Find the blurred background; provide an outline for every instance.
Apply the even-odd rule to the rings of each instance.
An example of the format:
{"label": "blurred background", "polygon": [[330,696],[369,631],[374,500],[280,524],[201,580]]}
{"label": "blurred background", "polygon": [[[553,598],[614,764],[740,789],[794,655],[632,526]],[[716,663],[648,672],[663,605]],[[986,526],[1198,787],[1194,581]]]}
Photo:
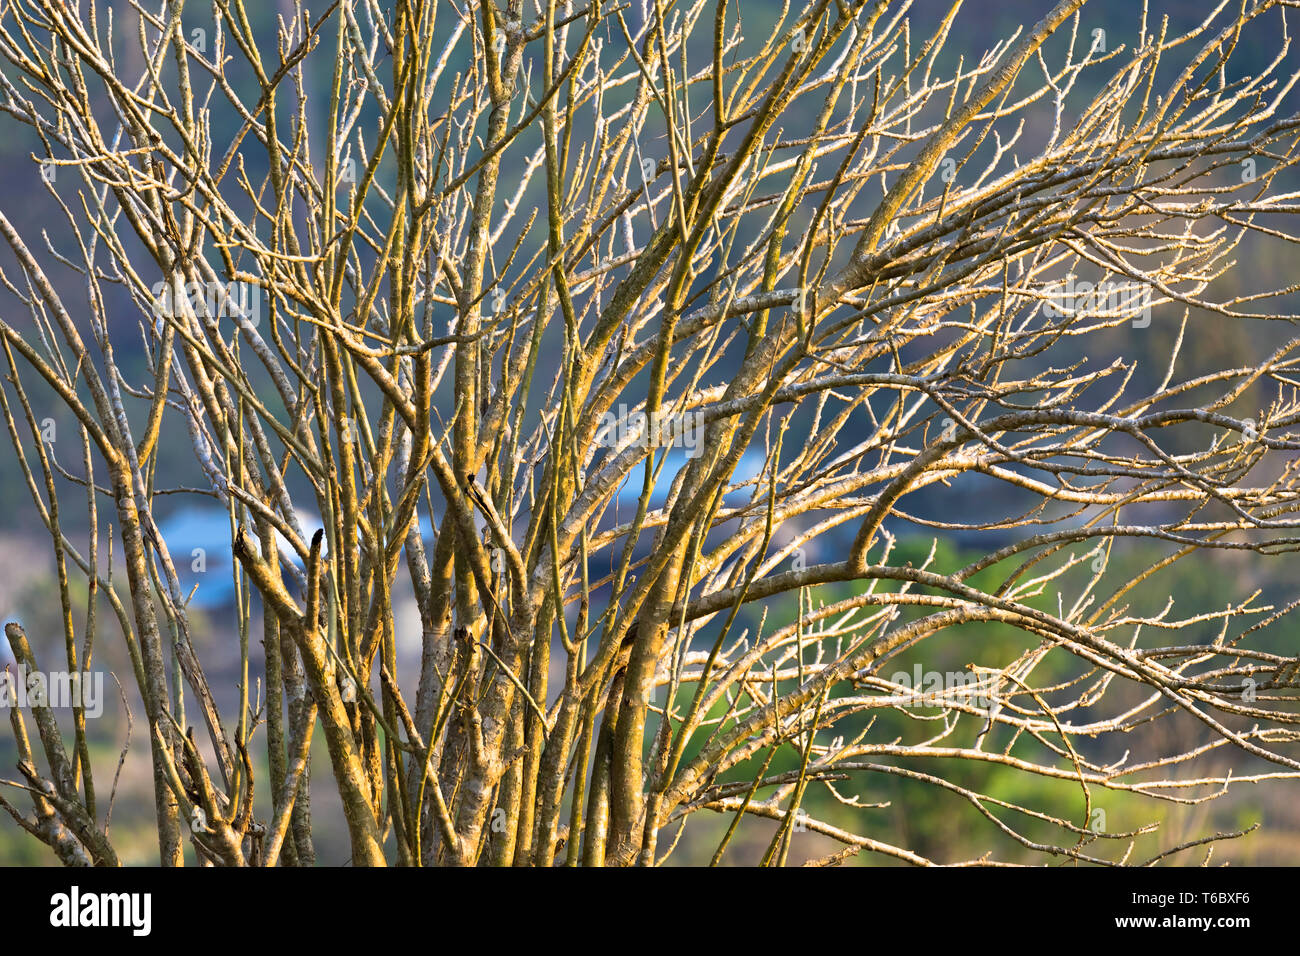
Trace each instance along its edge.
{"label": "blurred background", "polygon": [[[1139,840],[1138,858],[1197,835],[1261,824],[1256,833],[1216,848],[1213,862],[1261,865],[1300,864],[1300,802],[1294,782],[1235,787],[1218,801],[1183,807],[1107,791],[1098,796],[1111,831],[1161,824],[1159,835]],[[189,607],[193,638],[223,713],[229,722],[238,700],[239,660],[228,517],[215,499],[177,495],[157,499],[156,516],[178,566],[184,591],[197,586]],[[849,806],[818,788],[808,805],[816,815],[942,860],[972,859],[988,851],[998,859],[1030,862],[1032,857],[955,794],[878,773],[858,795],[865,807]],[[51,546],[7,443],[0,443],[0,620],[21,620],[44,667],[55,666],[62,654],[61,619]],[[1259,604],[1284,604],[1295,596],[1295,559],[1216,551],[1195,562],[1180,562],[1148,581],[1135,601],[1134,612],[1157,611],[1172,597],[1176,607],[1216,608],[1260,590]],[[130,664],[111,614],[102,606],[94,670],[121,675],[135,722],[112,813],[111,835],[125,863],[156,863],[151,781],[142,706],[130,689]],[[41,185],[37,158],[45,154],[28,127],[0,117],[0,205],[33,248],[43,247],[42,233],[58,248],[62,215]],[[1179,376],[1188,379],[1202,369],[1251,366],[1294,333],[1283,325],[1235,323],[1193,312],[1180,355]],[[1053,0],[967,1],[936,70],[951,70],[960,55],[971,61],[1037,20]],[[1077,785],[1046,781],[1005,768],[954,762],[953,783],[975,784],[994,797],[1079,817],[1082,804]],[[1179,325],[1156,308],[1149,329],[1122,328],[1092,339],[1091,361],[1102,367],[1118,356],[1139,362],[1139,374],[1158,380]],[[1295,250],[1280,242],[1261,243],[1248,236],[1234,268],[1209,292],[1218,297],[1285,285],[1295,273]],[[318,863],[346,864],[349,850],[321,733],[316,735],[311,794]],[[936,515],[959,506],[966,521],[1015,511],[1014,491],[992,480],[977,495],[935,486],[907,499],[912,513]],[[106,795],[129,729],[119,685],[109,676],[103,715],[89,726],[97,789]],[[1130,0],[1090,0],[1083,9],[1079,36],[1103,27],[1112,47],[1136,37],[1143,6]],[[164,434],[156,479],[159,487],[202,484],[179,416]],[[138,331],[139,309],[123,294],[112,315],[122,323],[114,350],[128,380],[139,380],[145,367]],[[941,634],[888,670],[960,670],[969,663],[969,650]],[[412,596],[398,595],[397,623],[400,682],[413,685],[418,669],[420,627]],[[52,865],[53,855],[0,814],[0,865]],[[1011,540],[1009,531],[968,536],[939,533],[939,567],[963,563]],[[706,863],[731,818],[722,816],[693,824],[672,864]],[[1255,73],[1277,56],[1281,39],[1256,30],[1243,38],[1231,61],[1235,75]],[[1209,4],[1149,0],[1149,30],[1167,16],[1171,34],[1199,24]],[[740,11],[748,44],[773,33],[783,5],[773,0],[743,0]],[[728,863],[757,863],[774,826],[761,821],[743,827],[728,853]],[[120,69],[133,76],[142,68],[129,6],[111,2],[118,15]],[[895,522],[890,529],[900,540],[896,563],[925,560],[935,532]],[[80,447],[74,422],[52,397],[35,390],[66,439],[60,453],[64,466],[80,466]],[[1112,551],[1110,568],[1120,579],[1164,556],[1154,545],[1130,544]],[[1142,738],[1134,760],[1168,751],[1161,734],[1200,736],[1201,726],[1177,720]],[[926,37],[951,6],[939,0],[916,0],[910,7],[914,37]],[[1010,652],[1024,641],[993,626],[967,625],[961,638]],[[293,12],[287,3],[249,4],[250,15],[272,50],[275,18]],[[83,492],[68,484],[63,520],[73,539],[86,534]],[[833,852],[838,843],[804,832],[793,839],[791,863]],[[263,729],[255,746],[259,816],[270,812]],[[807,563],[836,559],[852,527],[820,538]],[[1261,770],[1256,762],[1222,748],[1213,759],[1237,777]],[[1295,627],[1283,619],[1262,647],[1296,654]],[[50,264],[50,277],[72,303],[85,296],[81,279]],[[309,73],[323,98],[334,67],[324,43]],[[18,779],[12,738],[0,732],[0,779]],[[794,619],[796,597],[768,604],[768,628]],[[187,27],[211,29],[211,12],[194,2],[185,9]],[[1099,71],[1084,74],[1071,100],[1080,107],[1090,101]],[[74,620],[85,619],[85,582],[74,582]],[[537,178],[524,198],[524,207],[543,203],[544,181]],[[218,110],[213,129],[231,137],[237,121]],[[757,626],[760,608],[750,604],[736,629]],[[883,713],[873,734],[891,737],[894,714]],[[1209,641],[1219,624],[1211,621],[1184,643]],[[852,865],[895,865],[884,858],[864,853]],[[315,514],[300,515],[308,536],[321,523]],[[1051,126],[1049,104],[1027,119]],[[252,674],[263,666],[254,626]],[[1295,311],[1300,303],[1274,300],[1274,308]],[[1055,38],[1046,50],[1063,51],[1065,38]],[[1294,69],[1295,52],[1288,52],[1284,75]],[[830,586],[819,596],[828,603],[837,595]],[[1258,409],[1268,397],[1245,396]],[[14,325],[31,324],[12,310]],[[6,645],[0,663],[13,662]],[[1177,69],[1173,55],[1163,69]]]}

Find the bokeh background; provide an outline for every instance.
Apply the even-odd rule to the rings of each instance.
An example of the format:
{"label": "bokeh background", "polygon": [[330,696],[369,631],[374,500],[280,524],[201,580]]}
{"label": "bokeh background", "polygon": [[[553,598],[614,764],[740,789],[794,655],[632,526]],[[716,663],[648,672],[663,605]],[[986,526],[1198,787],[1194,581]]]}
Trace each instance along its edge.
{"label": "bokeh background", "polygon": [[[1175,806],[1108,792],[1100,796],[1110,830],[1134,829],[1158,821],[1161,832],[1139,846],[1152,852],[1199,834],[1261,824],[1255,833],[1217,848],[1213,861],[1246,864],[1300,864],[1300,790],[1294,782],[1235,787],[1220,800],[1197,806]],[[239,658],[227,513],[213,500],[177,495],[174,502],[158,499],[156,516],[178,564],[185,590],[198,585],[190,608],[193,637],[224,715],[235,711]],[[876,776],[857,794],[868,809],[840,804],[820,788],[810,798],[809,810],[833,823],[868,832],[940,860],[971,859],[989,850],[997,859],[1032,861],[1030,856],[956,796],[895,777]],[[0,620],[21,620],[41,660],[53,667],[63,640],[52,550],[9,446],[0,444]],[[1198,563],[1180,563],[1143,585],[1133,610],[1156,611],[1172,598],[1176,606],[1219,607],[1259,589],[1259,603],[1285,603],[1297,594],[1294,559],[1217,551]],[[44,231],[57,248],[61,215],[39,182],[41,147],[28,128],[0,116],[0,206],[35,248]],[[151,784],[142,706],[127,688],[135,725],[112,812],[112,837],[125,862],[156,863]],[[1287,326],[1229,322],[1214,315],[1191,315],[1178,372],[1250,366],[1295,333]],[[1038,19],[1052,0],[967,1],[936,69],[953,68],[959,55],[970,61]],[[992,796],[1077,817],[1082,802],[1076,786],[1042,780],[997,766],[972,767],[954,761],[954,783],[975,784]],[[1158,377],[1178,329],[1177,316],[1157,308],[1149,328],[1093,336],[1091,360],[1103,366],[1116,356],[1139,361],[1139,375]],[[1235,266],[1210,292],[1218,297],[1285,284],[1297,273],[1294,246],[1246,238]],[[349,849],[321,735],[317,733],[311,793],[319,863],[345,864]],[[97,788],[106,796],[129,726],[122,698],[110,676],[103,716],[90,724]],[[936,515],[959,506],[967,520],[1012,511],[1011,491],[991,481],[984,493],[959,498],[941,485],[908,499],[911,511]],[[1142,5],[1131,0],[1090,0],[1082,12],[1081,37],[1101,26],[1114,46],[1136,37]],[[198,484],[194,456],[178,419],[162,444],[157,477],[159,486]],[[139,309],[125,296],[110,305],[121,328],[114,349],[128,379],[139,379],[146,368],[138,334]],[[968,647],[940,636],[890,669],[961,670],[970,660]],[[51,865],[53,856],[0,813],[0,864]],[[958,564],[1008,542],[1015,531],[970,536],[939,534],[939,566]],[[415,680],[420,630],[411,595],[403,594],[396,609],[403,685]],[[1244,37],[1232,60],[1234,74],[1255,73],[1276,56],[1281,38],[1255,30]],[[706,863],[730,817],[695,823],[672,863]],[[127,676],[131,669],[111,616],[103,608],[94,669]],[[772,34],[783,5],[773,0],[741,0],[747,44]],[[1199,24],[1208,4],[1149,0],[1150,24],[1167,16],[1171,34]],[[757,862],[770,840],[771,825],[760,821],[744,827],[727,856],[730,863]],[[1169,752],[1202,732],[1189,721],[1173,721],[1141,739],[1144,754]],[[134,18],[125,4],[116,3],[121,70],[135,76],[142,65],[133,41]],[[897,562],[925,559],[934,532],[898,523],[890,527],[900,540]],[[1131,544],[1112,553],[1111,570],[1121,577],[1151,564],[1155,551]],[[961,636],[1010,655],[1024,644],[992,627],[967,626]],[[255,26],[271,47],[275,17],[293,12],[283,1],[248,4]],[[937,0],[911,3],[914,38],[942,19],[951,4]],[[48,413],[68,437],[64,464],[80,464],[74,421],[46,394]],[[837,850],[833,841],[808,833],[795,835],[791,863]],[[85,536],[84,494],[70,485],[64,525],[74,538]],[[326,43],[308,62],[310,79],[323,98],[334,68]],[[270,811],[262,731],[256,740],[259,815]],[[1269,649],[1296,654],[1296,628],[1285,619],[1269,637]],[[821,539],[807,561],[831,560],[848,543],[836,533]],[[17,780],[12,739],[0,732],[0,779]],[[71,302],[83,295],[77,276],[52,266],[50,276]],[[1240,776],[1262,768],[1225,748],[1214,759]],[[796,598],[768,606],[768,627],[794,619]],[[211,14],[192,2],[185,13],[187,27],[211,29]],[[1087,104],[1100,72],[1082,77],[1072,102]],[[74,620],[84,620],[85,586],[75,585]],[[217,136],[234,134],[234,119],[217,113]],[[1212,640],[1217,623],[1209,622],[1185,643]],[[1028,123],[1051,124],[1049,106],[1028,114]],[[523,205],[541,203],[544,183],[537,179]],[[205,571],[189,571],[193,549],[203,549]],[[757,625],[759,609],[751,604],[738,628]],[[853,865],[895,865],[865,853]],[[24,317],[7,301],[6,318],[23,328]],[[261,668],[260,647],[253,641],[252,674]],[[876,732],[889,737],[891,715],[885,714]],[[1243,399],[1259,408],[1268,398],[1258,394]],[[1282,300],[1275,307],[1297,311],[1298,302]],[[1289,52],[1283,74],[1294,70],[1295,52]],[[1047,50],[1061,50],[1064,40],[1052,40]],[[1200,862],[1185,853],[1178,862]],[[12,661],[4,646],[0,663]]]}

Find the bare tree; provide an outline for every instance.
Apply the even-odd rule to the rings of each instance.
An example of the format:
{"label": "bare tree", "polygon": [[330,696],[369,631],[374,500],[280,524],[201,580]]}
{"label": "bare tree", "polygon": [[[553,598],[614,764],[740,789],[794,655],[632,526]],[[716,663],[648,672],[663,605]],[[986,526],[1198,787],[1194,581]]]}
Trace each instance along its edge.
{"label": "bare tree", "polygon": [[[1023,848],[1090,862],[1132,862],[1138,831],[1112,831],[1094,811],[1103,792],[1185,803],[1210,800],[1237,784],[1298,776],[1295,658],[1260,648],[1291,603],[1135,612],[1135,588],[1172,563],[1288,553],[1298,544],[1296,342],[1251,367],[1185,373],[1181,332],[1197,311],[1249,329],[1279,319],[1295,285],[1240,293],[1223,281],[1242,242],[1288,242],[1283,174],[1297,159],[1286,0],[1222,2],[1188,33],[1135,9],[1128,23],[1093,29],[1082,0],[1067,0],[985,53],[951,52],[961,2],[915,37],[909,2],[818,0],[801,9],[702,0],[560,3],[337,0],[318,13],[285,0],[275,20],[240,1],[97,4],[10,0],[0,16],[0,110],[38,146],[39,182],[62,215],[39,247],[0,213],[11,307],[0,321],[8,375],[0,396],[16,463],[52,536],[64,637],[6,628],[17,661],[87,673],[106,628],[127,645],[151,756],[161,863],[181,864],[186,826],[199,860],[220,865],[307,865],[315,859],[306,777],[318,720],[356,865],[656,865],[718,813],[728,825],[703,858],[718,862],[741,827],[766,834],[763,864],[785,864],[800,831],[821,833],[853,852],[940,863],[895,839],[854,792],[893,775],[952,793]],[[48,702],[29,706],[46,766],[39,767],[22,707],[9,711],[30,813],[5,800],[11,817],[69,864],[116,864],[101,776],[92,775],[83,707],[74,708],[70,744]],[[223,718],[194,641],[177,554],[154,518],[179,495],[217,501],[228,513],[238,601],[238,713]],[[964,645],[968,669],[934,687],[885,675],[904,651],[994,624],[1017,648]],[[997,768],[1077,786],[1073,809],[1017,805],[966,785]],[[1155,322],[1173,343],[1150,374],[1132,348],[1112,363],[1093,358]],[[419,671],[399,672],[396,602],[411,593],[419,609]],[[40,398],[76,415],[78,448],[43,440]],[[1263,74],[1237,77],[1228,58],[1247,36],[1278,48]],[[899,560],[901,529],[919,525],[937,536],[928,560]],[[1174,746],[1139,759],[1112,754],[1168,723]],[[190,476],[159,472],[166,436],[193,446]],[[978,559],[947,562],[938,540],[991,540]],[[265,748],[270,808],[254,806],[254,751]],[[828,794],[851,809],[852,829],[807,809]],[[73,619],[72,580],[82,577],[90,595],[85,621]],[[1146,560],[1138,573],[1107,570],[1123,548]],[[73,493],[85,504],[88,537],[68,523]],[[1237,834],[1208,833],[1159,856]],[[1215,756],[1258,762],[1235,774]]]}

